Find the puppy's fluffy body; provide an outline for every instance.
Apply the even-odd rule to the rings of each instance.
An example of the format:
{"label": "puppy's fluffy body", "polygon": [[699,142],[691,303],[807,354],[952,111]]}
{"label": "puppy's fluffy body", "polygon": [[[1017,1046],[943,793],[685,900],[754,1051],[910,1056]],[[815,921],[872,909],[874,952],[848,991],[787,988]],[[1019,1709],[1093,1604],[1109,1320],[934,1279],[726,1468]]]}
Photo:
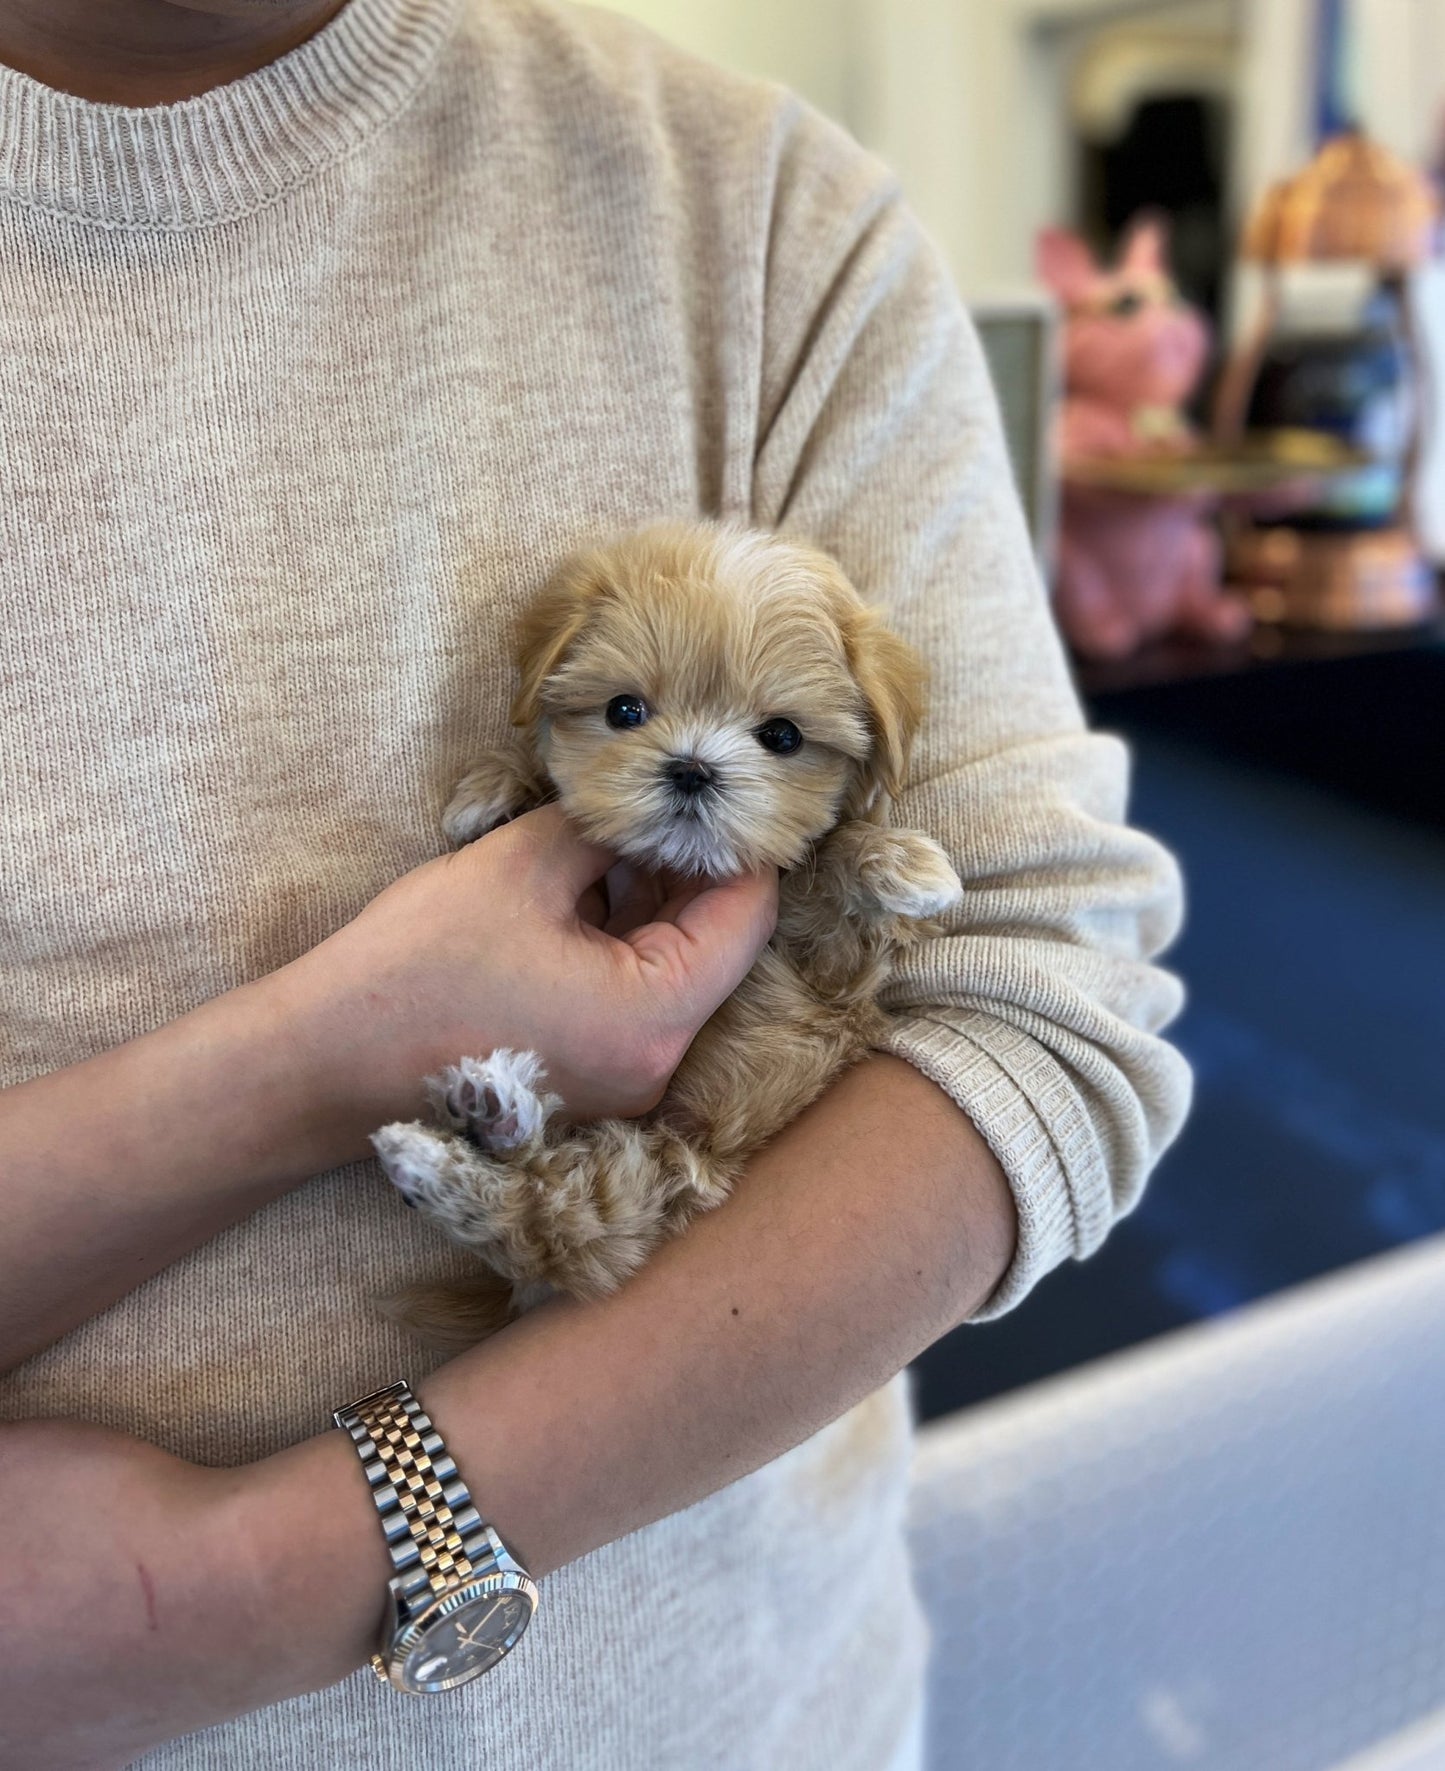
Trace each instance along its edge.
{"label": "puppy's fluffy body", "polygon": [[894,955],[962,894],[954,869],[931,838],[886,825],[888,800],[899,791],[922,706],[923,671],[913,652],[860,599],[834,562],[809,547],[755,532],[691,525],[654,528],[566,560],[520,626],[516,742],[481,760],[460,784],[443,824],[459,844],[552,797],[589,837],[646,868],[714,877],[770,865],[782,869],[778,929],[746,980],[697,1035],[657,1109],[644,1120],[567,1125],[534,1054],[497,1053],[461,1064],[431,1085],[438,1125],[388,1126],[374,1139],[385,1168],[406,1198],[482,1257],[492,1278],[410,1293],[403,1310],[418,1330],[441,1345],[471,1341],[553,1286],[586,1297],[612,1290],[666,1237],[724,1198],[746,1159],[878,1041],[884,1022],[876,1001]]}

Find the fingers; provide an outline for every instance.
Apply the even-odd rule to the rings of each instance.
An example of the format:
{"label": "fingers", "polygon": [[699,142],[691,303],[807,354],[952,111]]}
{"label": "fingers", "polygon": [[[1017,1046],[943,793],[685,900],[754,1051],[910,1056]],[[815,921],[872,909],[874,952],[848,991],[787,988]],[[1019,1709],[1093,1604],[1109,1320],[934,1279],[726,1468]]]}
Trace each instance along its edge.
{"label": "fingers", "polygon": [[[778,881],[773,869],[716,883],[689,882],[659,904],[664,886],[653,876],[620,864],[613,852],[583,839],[554,803],[523,815],[505,827],[510,840],[524,844],[534,904],[559,919],[579,919],[630,946],[648,972],[648,988],[670,996],[671,1018],[696,1030],[740,983],[773,933],[777,915]],[[603,924],[597,888],[606,877],[609,892],[608,914]]]}
{"label": "fingers", "polygon": [[778,875],[771,867],[759,873],[746,874],[702,889],[683,903],[674,920],[679,931],[700,948],[737,949],[738,976],[722,993],[727,994],[750,968],[775,931],[778,908]]}

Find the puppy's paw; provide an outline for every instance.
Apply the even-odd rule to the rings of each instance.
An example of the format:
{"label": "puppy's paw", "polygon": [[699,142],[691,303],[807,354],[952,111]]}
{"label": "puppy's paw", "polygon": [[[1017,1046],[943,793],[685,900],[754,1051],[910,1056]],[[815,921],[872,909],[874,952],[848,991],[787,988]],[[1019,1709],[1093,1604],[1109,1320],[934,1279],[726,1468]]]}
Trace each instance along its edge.
{"label": "puppy's paw", "polygon": [[406,1204],[414,1209],[427,1205],[449,1186],[456,1162],[456,1138],[418,1123],[397,1122],[384,1127],[372,1135],[371,1141],[383,1170]]}
{"label": "puppy's paw", "polygon": [[440,1117],[484,1151],[508,1152],[539,1140],[549,1119],[562,1106],[561,1098],[542,1087],[546,1072],[538,1054],[499,1048],[484,1058],[466,1058],[427,1083],[428,1096]]}
{"label": "puppy's paw", "polygon": [[371,1137],[383,1170],[406,1202],[460,1244],[490,1257],[497,1239],[494,1227],[498,1202],[504,1200],[513,1180],[510,1161],[480,1150],[458,1131],[435,1130],[419,1123],[387,1125]]}
{"label": "puppy's paw", "polygon": [[963,886],[942,848],[932,839],[918,832],[883,830],[859,857],[859,880],[875,904],[889,914],[908,919],[925,919],[940,915],[963,899]]}
{"label": "puppy's paw", "polygon": [[498,750],[479,763],[460,782],[442,817],[442,832],[454,846],[462,846],[541,803],[544,791],[516,752],[511,750]]}

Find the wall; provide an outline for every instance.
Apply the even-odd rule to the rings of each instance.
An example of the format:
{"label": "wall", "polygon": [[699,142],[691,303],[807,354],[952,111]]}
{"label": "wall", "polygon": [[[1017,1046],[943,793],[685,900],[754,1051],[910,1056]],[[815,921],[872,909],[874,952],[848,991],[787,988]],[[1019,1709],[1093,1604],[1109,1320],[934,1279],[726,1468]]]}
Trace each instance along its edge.
{"label": "wall", "polygon": [[990,155],[988,177],[977,163],[977,151],[993,126],[975,40],[980,19],[989,38],[994,0],[672,0],[613,0],[613,9],[629,15],[691,51],[740,70],[780,79],[839,122],[897,169],[912,199],[957,264],[974,256],[979,211],[988,204],[997,159]]}
{"label": "wall", "polygon": [[[961,282],[971,292],[1017,283],[1030,275],[1035,229],[1068,214],[1070,165],[1064,109],[1069,71],[1089,28],[1117,20],[1148,26],[1151,31],[1239,33],[1241,122],[1234,177],[1237,208],[1272,178],[1300,164],[1309,147],[1313,0],[612,0],[615,6],[699,54],[786,82],[842,122],[897,169],[915,205],[947,250]],[[1445,89],[1445,0],[1355,0],[1359,102],[1363,120],[1392,147],[1418,158],[1434,138]]]}
{"label": "wall", "polygon": [[854,90],[859,62],[856,19],[861,0],[611,0],[610,9],[631,17],[692,52],[741,71],[777,79],[799,91],[826,112],[856,129],[857,98]]}
{"label": "wall", "polygon": [[995,290],[1025,281],[1031,273],[1034,232],[1041,222],[1060,218],[1067,208],[1069,163],[1062,106],[1069,63],[1078,46],[1077,28],[1094,18],[1128,17],[1189,30],[1212,27],[1233,12],[1234,0],[895,0],[612,0],[615,7],[695,52],[733,67],[783,80],[842,123],[897,170],[913,203],[943,245],[963,286],[970,291]]}

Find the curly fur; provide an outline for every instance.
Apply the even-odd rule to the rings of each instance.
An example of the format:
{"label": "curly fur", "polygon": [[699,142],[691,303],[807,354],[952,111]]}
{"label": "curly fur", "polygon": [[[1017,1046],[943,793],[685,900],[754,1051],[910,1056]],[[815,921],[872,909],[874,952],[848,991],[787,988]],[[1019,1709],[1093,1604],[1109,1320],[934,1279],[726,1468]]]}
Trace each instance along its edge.
{"label": "curly fur", "polygon": [[[388,1125],[373,1138],[384,1168],[404,1197],[480,1257],[487,1270],[473,1286],[419,1287],[400,1302],[405,1319],[439,1345],[467,1344],[556,1287],[585,1298],[612,1291],[666,1238],[724,1199],[747,1159],[878,1041],[884,1024],[876,999],[897,949],[922,936],[963,890],[945,854],[928,836],[886,825],[888,799],[899,791],[922,708],[923,667],[822,553],[770,535],[704,525],[654,528],[567,559],[520,625],[515,742],[481,759],[460,784],[442,822],[449,839],[462,843],[553,797],[587,836],[650,868],[718,877],[768,864],[782,868],[778,929],[748,977],[695,1038],[659,1106],[643,1120],[568,1125],[536,1054],[501,1051],[463,1062],[428,1085],[436,1124]],[[757,740],[760,727],[785,717],[804,735],[796,753],[775,755]],[[701,794],[682,795],[666,771],[678,758],[700,761],[714,778]],[[604,711],[616,695],[639,696],[650,716],[636,729],[613,730]]]}

